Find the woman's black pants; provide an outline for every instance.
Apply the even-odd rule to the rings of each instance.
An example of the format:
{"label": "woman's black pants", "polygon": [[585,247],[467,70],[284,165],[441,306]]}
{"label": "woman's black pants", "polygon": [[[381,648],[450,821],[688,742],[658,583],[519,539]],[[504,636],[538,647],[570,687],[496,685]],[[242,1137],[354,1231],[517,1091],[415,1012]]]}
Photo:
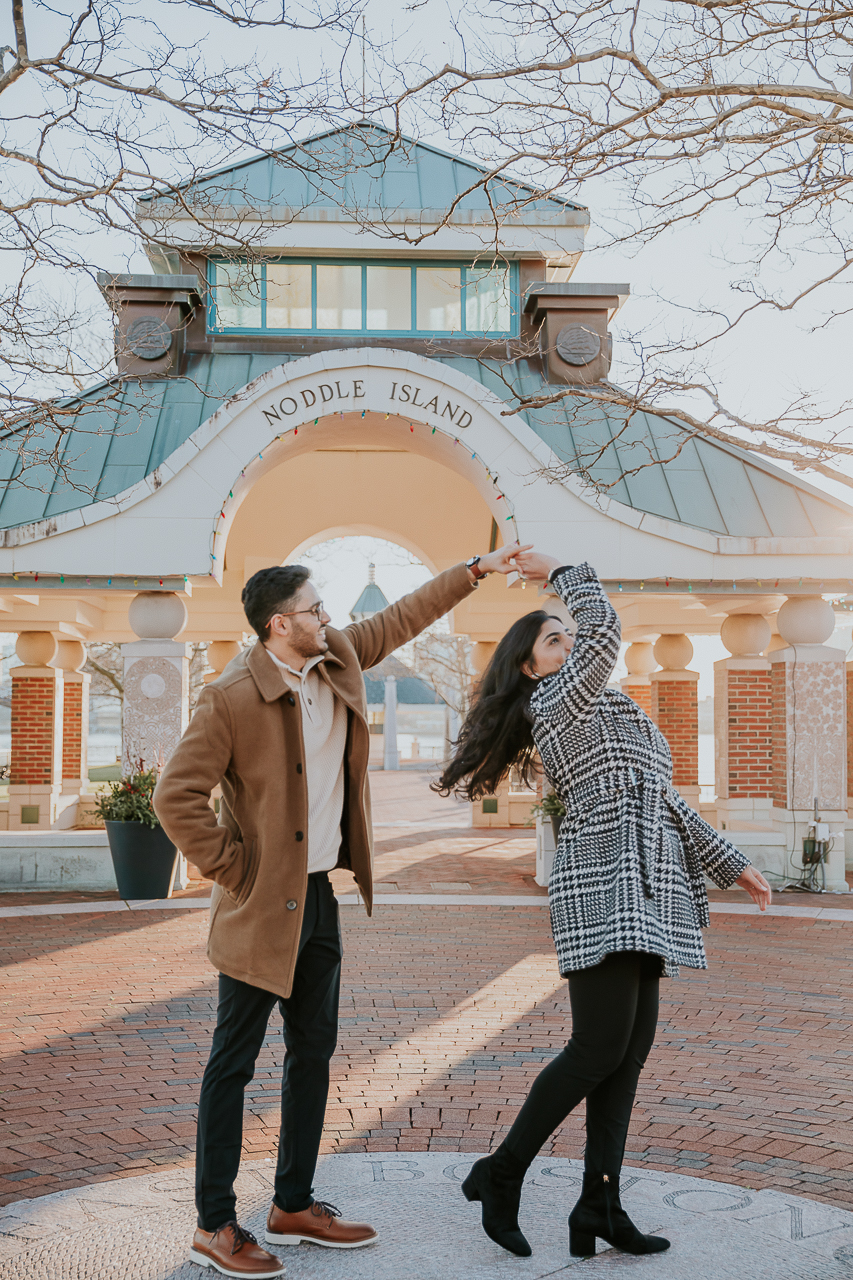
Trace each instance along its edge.
{"label": "woman's black pants", "polygon": [[591,968],[571,972],[568,977],[573,1030],[568,1044],[539,1074],[503,1145],[527,1168],[545,1142],[583,1098],[587,1100],[585,1169],[588,1174],[620,1173],[638,1079],[653,1042],[657,1023],[660,958],[644,952],[615,952]]}

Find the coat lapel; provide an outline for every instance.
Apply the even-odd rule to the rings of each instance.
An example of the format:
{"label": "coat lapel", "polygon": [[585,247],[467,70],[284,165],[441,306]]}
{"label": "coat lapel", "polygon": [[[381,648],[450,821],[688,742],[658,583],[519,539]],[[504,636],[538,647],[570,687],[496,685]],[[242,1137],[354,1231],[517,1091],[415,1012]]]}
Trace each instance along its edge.
{"label": "coat lapel", "polygon": [[282,678],[280,673],[260,641],[256,641],[249,651],[246,660],[246,666],[252,676],[260,694],[266,703],[275,701],[289,691]]}

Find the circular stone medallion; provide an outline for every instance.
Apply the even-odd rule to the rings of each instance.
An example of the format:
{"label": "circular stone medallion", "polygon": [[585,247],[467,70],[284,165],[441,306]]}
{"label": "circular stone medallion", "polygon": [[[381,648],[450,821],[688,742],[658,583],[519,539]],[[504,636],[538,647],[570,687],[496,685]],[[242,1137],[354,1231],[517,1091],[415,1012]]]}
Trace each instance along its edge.
{"label": "circular stone medallion", "polygon": [[578,324],[566,326],[559,334],[556,341],[556,352],[564,362],[573,366],[583,366],[600,354],[601,340],[599,335],[585,326]]}
{"label": "circular stone medallion", "polygon": [[167,353],[171,347],[172,333],[165,321],[143,317],[135,320],[130,324],[126,332],[126,341],[129,351],[140,358],[147,360],[158,359]]}
{"label": "circular stone medallion", "polygon": [[[529,1259],[513,1258],[483,1234],[480,1205],[465,1201],[459,1187],[477,1156],[472,1153],[370,1152],[321,1157],[317,1173],[318,1191],[340,1206],[347,1218],[374,1224],[380,1239],[370,1247],[344,1253],[307,1244],[297,1248],[268,1247],[287,1262],[287,1280],[563,1280],[806,1280],[850,1280],[853,1255],[853,1213],[786,1192],[751,1190],[659,1170],[624,1167],[622,1184],[625,1208],[643,1232],[660,1233],[673,1242],[669,1251],[640,1260],[598,1243],[596,1257],[569,1257],[566,1219],[581,1190],[582,1164],[558,1158],[536,1158],[526,1179],[519,1222],[534,1251]],[[188,1257],[194,1226],[192,1169],[178,1168],[80,1187],[13,1203],[0,1210],[0,1267],[5,1280],[196,1280],[204,1273]],[[240,1222],[262,1240],[275,1185],[272,1159],[243,1163],[236,1184]]]}
{"label": "circular stone medallion", "polygon": [[143,677],[140,683],[140,689],[143,695],[149,698],[159,698],[166,691],[166,683],[161,674],[151,673]]}

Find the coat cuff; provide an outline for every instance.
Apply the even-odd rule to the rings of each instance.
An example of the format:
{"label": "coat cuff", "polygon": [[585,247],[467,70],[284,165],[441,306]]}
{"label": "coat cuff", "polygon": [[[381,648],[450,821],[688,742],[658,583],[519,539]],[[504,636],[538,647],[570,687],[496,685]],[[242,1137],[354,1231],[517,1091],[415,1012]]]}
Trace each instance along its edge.
{"label": "coat cuff", "polygon": [[598,583],[598,578],[596,572],[589,563],[585,562],[576,566],[568,565],[559,567],[551,571],[548,577],[548,581],[562,595],[571,593],[576,587],[589,582]]}

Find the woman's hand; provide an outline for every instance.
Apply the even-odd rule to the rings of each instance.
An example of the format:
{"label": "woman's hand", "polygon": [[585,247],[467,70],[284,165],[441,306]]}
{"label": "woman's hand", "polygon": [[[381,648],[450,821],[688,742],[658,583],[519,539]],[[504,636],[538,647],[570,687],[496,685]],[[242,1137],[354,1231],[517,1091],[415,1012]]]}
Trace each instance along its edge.
{"label": "woman's hand", "polygon": [[771,887],[762,874],[754,866],[749,866],[737,880],[736,884],[747,891],[752,899],[759,905],[760,910],[764,911],[770,903],[772,894]]}
{"label": "woman's hand", "polygon": [[542,554],[525,547],[519,549],[515,556],[515,566],[523,578],[533,582],[546,581],[549,573],[554,569],[559,568],[563,562],[553,557]]}
{"label": "woman's hand", "polygon": [[517,541],[480,557],[478,567],[484,573],[499,573],[507,575],[515,571],[516,566],[513,562],[514,558],[523,553],[531,552],[533,544],[521,546]]}

